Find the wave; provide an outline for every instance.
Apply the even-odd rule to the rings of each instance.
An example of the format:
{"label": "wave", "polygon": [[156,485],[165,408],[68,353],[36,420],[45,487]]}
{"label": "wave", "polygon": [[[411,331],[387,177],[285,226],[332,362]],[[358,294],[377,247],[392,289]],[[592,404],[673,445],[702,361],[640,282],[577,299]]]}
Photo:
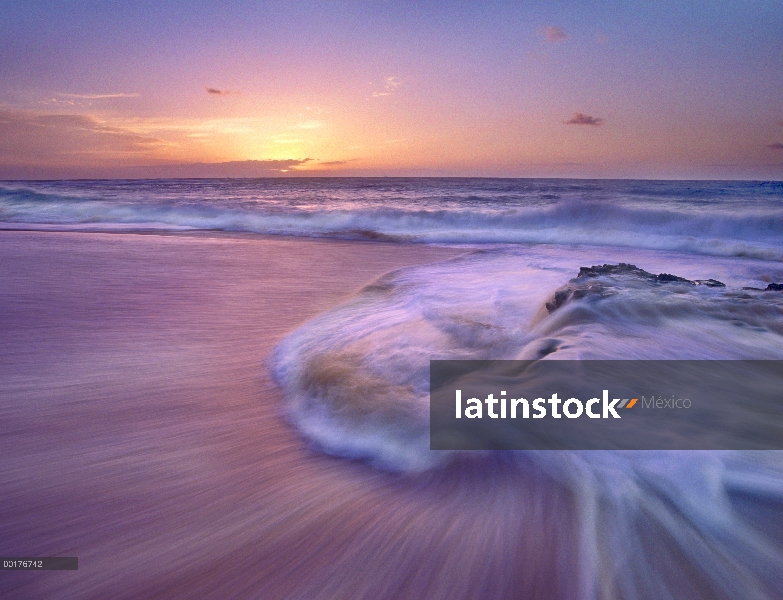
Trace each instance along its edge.
{"label": "wave", "polygon": [[704,192],[688,194],[687,188],[647,184],[645,196],[631,186],[626,192],[607,186],[588,195],[565,186],[537,189],[535,194],[511,196],[504,190],[442,187],[435,193],[424,186],[385,196],[370,188],[354,187],[325,194],[309,188],[280,191],[265,189],[251,193],[243,189],[219,189],[180,182],[173,188],[160,188],[149,183],[135,190],[82,186],[77,188],[8,186],[0,187],[0,222],[6,227],[54,227],[88,229],[129,229],[213,230],[265,234],[443,244],[545,244],[626,247],[676,251],[718,256],[734,256],[783,261],[783,205],[779,194],[746,197],[736,191],[727,201],[723,188],[712,191],[708,201]]}
{"label": "wave", "polygon": [[[272,358],[272,372],[284,391],[287,417],[315,447],[335,455],[363,459],[383,469],[407,472],[437,469],[460,458],[491,461],[492,454],[429,451],[428,365],[430,359],[722,359],[783,357],[783,294],[741,289],[750,277],[763,277],[764,263],[737,265],[736,259],[701,259],[690,266],[689,279],[700,275],[705,284],[654,276],[638,269],[593,269],[588,291],[572,266],[588,255],[521,251],[475,252],[441,263],[398,270],[379,279],[346,303],[327,312],[294,331],[277,346]],[[769,517],[783,511],[783,452],[678,451],[540,451],[502,454],[520,469],[531,462],[570,491],[577,507],[579,598],[780,598],[783,592],[781,540]],[[641,252],[648,261],[672,259]],[[719,272],[727,285],[721,288],[714,279]]]}
{"label": "wave", "polygon": [[[783,357],[783,295],[779,292],[749,292],[741,288],[753,281],[745,276],[729,278],[727,287],[673,283],[665,286],[632,273],[610,273],[589,279],[590,294],[583,293],[584,281],[563,275],[579,254],[567,259],[560,253],[517,252],[475,252],[444,263],[400,270],[386,275],[343,305],[321,315],[284,339],[274,353],[274,373],[287,394],[289,415],[305,434],[332,453],[366,458],[386,468],[408,470],[427,469],[445,456],[428,450],[429,360],[434,359],[771,359]],[[698,268],[725,272],[726,265],[707,259]]]}

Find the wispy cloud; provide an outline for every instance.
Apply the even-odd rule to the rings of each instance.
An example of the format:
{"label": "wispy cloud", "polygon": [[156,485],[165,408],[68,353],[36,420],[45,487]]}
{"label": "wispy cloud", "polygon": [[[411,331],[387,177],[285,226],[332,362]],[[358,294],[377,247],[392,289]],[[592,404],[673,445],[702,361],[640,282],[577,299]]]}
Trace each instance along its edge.
{"label": "wispy cloud", "polygon": [[354,158],[354,159],[341,160],[329,161],[324,161],[317,163],[321,166],[333,167],[336,166],[340,166],[359,160]]}
{"label": "wispy cloud", "polygon": [[395,76],[390,76],[392,77],[387,77],[384,81],[383,91],[375,91],[371,94],[373,98],[383,97],[392,95],[402,86],[402,82],[399,78]]}
{"label": "wispy cloud", "polygon": [[568,39],[568,35],[562,28],[553,26],[549,26],[542,30],[541,30],[547,42],[552,43],[556,43],[561,42]]}
{"label": "wispy cloud", "polygon": [[278,144],[296,144],[303,143],[305,140],[297,137],[293,137],[284,133],[271,136],[270,139],[273,143]]}
{"label": "wispy cloud", "polygon": [[206,87],[206,92],[211,95],[241,95],[240,91],[223,90],[216,88],[210,87]]}
{"label": "wispy cloud", "polygon": [[103,140],[122,140],[124,147],[130,150],[157,144],[162,141],[153,137],[145,136],[124,128],[108,125],[91,116],[72,114],[54,114],[8,111],[0,111],[0,123],[7,126],[13,126],[15,131],[34,130],[55,130],[61,132],[80,132],[90,134],[99,134]]}
{"label": "wispy cloud", "polygon": [[[324,169],[316,159],[295,157],[307,156],[294,144],[299,141],[293,131],[305,132],[301,129],[291,131],[289,137],[284,133],[271,139],[264,133],[264,122],[252,119],[186,120],[56,113],[0,108],[0,178],[81,177],[249,177],[275,176],[303,169],[311,165]],[[252,152],[263,159],[267,144],[271,142],[277,147],[275,159],[225,162],[212,162],[223,157],[218,153],[224,146],[223,141],[235,137],[252,142],[246,145],[248,153]]]}
{"label": "wispy cloud", "polygon": [[38,101],[38,104],[60,108],[75,107],[88,107],[93,105],[95,101],[111,100],[118,99],[136,98],[141,95],[138,93],[121,93],[89,94],[81,94],[58,92],[50,96]]}
{"label": "wispy cloud", "polygon": [[603,123],[603,119],[599,117],[595,117],[583,114],[583,113],[578,112],[573,115],[571,119],[564,121],[564,124],[576,125],[599,126]]}
{"label": "wispy cloud", "polygon": [[776,143],[771,143],[766,146],[769,148],[779,150],[783,150],[783,143],[781,142],[774,142]]}
{"label": "wispy cloud", "polygon": [[135,98],[141,95],[138,93],[118,93],[96,94],[83,94],[61,93],[57,93],[56,95],[61,97],[79,99],[85,99],[89,100],[102,99],[131,98]]}
{"label": "wispy cloud", "polygon": [[297,128],[302,129],[315,129],[324,127],[326,125],[321,121],[312,120],[303,122],[297,124]]}
{"label": "wispy cloud", "polygon": [[213,163],[180,163],[133,167],[131,168],[135,176],[155,178],[159,177],[232,178],[249,178],[273,176],[295,170],[313,161],[310,157],[302,159],[260,160],[233,161]]}
{"label": "wispy cloud", "polygon": [[129,160],[143,160],[156,157],[172,144],[155,135],[144,135],[122,127],[114,126],[90,116],[74,114],[51,114],[22,111],[0,111],[0,164],[42,164],[57,165],[74,164],[85,160],[88,155],[91,161],[98,160],[106,162]]}

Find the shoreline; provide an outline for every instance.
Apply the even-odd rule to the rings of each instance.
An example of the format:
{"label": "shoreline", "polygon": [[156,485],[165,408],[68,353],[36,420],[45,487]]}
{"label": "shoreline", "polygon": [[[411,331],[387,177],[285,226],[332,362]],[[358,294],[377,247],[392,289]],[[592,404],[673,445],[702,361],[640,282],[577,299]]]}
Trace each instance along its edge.
{"label": "shoreline", "polygon": [[[342,328],[374,326],[372,313],[369,321],[312,321],[394,269],[425,263],[418,280],[449,300],[444,306],[456,316],[495,301],[476,292],[496,293],[504,273],[534,278],[534,287],[509,287],[517,304],[509,305],[506,320],[526,319],[562,281],[572,278],[588,255],[566,247],[471,255],[448,264],[437,261],[464,255],[464,249],[348,240],[220,235],[152,235],[57,232],[0,232],[0,382],[0,552],[7,556],[78,556],[79,572],[4,573],[4,592],[19,598],[258,597],[302,600],[365,597],[393,600],[400,597],[569,599],[590,596],[599,584],[614,596],[634,587],[603,553],[608,547],[626,552],[629,568],[640,573],[661,558],[644,583],[693,597],[717,583],[697,567],[703,549],[727,568],[773,563],[775,554],[755,554],[712,532],[711,510],[726,519],[726,531],[739,541],[748,527],[762,531],[776,549],[782,536],[774,517],[782,504],[768,482],[778,480],[778,454],[769,454],[769,467],[757,452],[721,456],[688,451],[663,461],[674,477],[659,497],[656,456],[564,453],[474,454],[422,473],[394,473],[375,469],[365,462],[320,454],[284,417],[283,398],[268,369],[270,351],[284,337],[308,322],[326,336],[324,348],[341,344]],[[640,251],[646,268],[692,278],[714,276],[734,286],[770,271],[768,263],[755,265],[756,272],[734,273],[734,262],[712,259],[709,273],[689,255]],[[703,495],[702,480],[712,483],[716,467],[726,471],[725,496]],[[677,507],[695,498],[706,514],[682,514]],[[370,354],[389,342],[359,332]],[[602,249],[595,259],[623,260],[627,252]],[[697,544],[677,539],[681,531],[704,533]],[[777,591],[776,583],[759,570],[758,586]],[[679,486],[678,468],[689,477]],[[466,294],[467,305],[450,302]],[[417,305],[403,294],[395,299]]]}
{"label": "shoreline", "polygon": [[502,461],[461,466],[411,477],[376,471],[366,464],[317,454],[280,416],[281,397],[264,364],[270,350],[288,331],[348,297],[382,273],[409,264],[418,264],[462,253],[451,249],[335,240],[275,239],[31,232],[1,232],[0,245],[3,305],[0,376],[6,383],[6,397],[0,409],[0,550],[7,555],[78,555],[80,571],[61,573],[6,572],[4,586],[16,597],[184,597],[221,598],[234,594],[269,598],[398,597],[467,598],[483,592],[495,597],[574,597],[577,574],[563,565],[564,553],[576,563],[573,506],[566,495],[535,466],[510,478]]}

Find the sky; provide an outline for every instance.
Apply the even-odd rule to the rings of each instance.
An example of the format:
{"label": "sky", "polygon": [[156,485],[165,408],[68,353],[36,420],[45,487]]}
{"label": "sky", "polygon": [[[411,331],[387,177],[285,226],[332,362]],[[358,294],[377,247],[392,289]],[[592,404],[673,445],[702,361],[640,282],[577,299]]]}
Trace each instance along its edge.
{"label": "sky", "polygon": [[348,1],[97,2],[0,0],[0,178],[184,177],[330,175],[341,176],[472,176],[726,179],[783,179],[783,8],[779,0],[514,2]]}

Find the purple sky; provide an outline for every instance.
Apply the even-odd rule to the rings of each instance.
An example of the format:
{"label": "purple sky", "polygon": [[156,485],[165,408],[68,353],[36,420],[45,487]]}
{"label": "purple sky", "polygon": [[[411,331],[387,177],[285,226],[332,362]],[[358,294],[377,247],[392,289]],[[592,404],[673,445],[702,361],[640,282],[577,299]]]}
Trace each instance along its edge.
{"label": "purple sky", "polygon": [[0,24],[0,178],[175,176],[179,174],[246,176],[277,174],[532,176],[783,179],[783,10],[773,1],[615,3],[611,2],[438,3],[434,2],[133,2],[3,2]]}

